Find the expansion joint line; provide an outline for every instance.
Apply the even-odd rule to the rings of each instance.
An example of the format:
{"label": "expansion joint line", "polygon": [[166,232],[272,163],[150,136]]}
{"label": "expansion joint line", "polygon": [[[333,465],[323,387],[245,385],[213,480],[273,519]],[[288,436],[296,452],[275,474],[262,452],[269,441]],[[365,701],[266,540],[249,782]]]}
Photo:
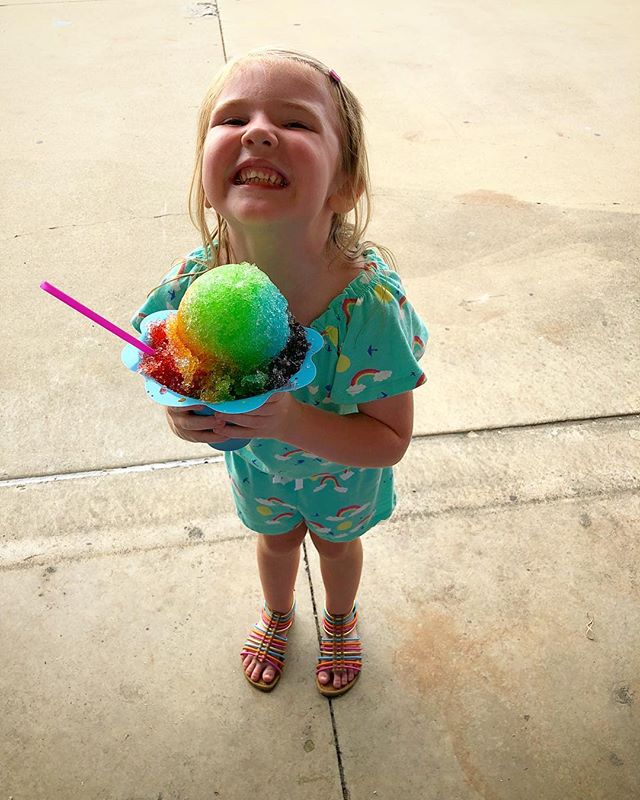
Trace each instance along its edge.
{"label": "expansion joint line", "polygon": [[226,49],[222,24],[221,15],[220,4],[220,0],[217,0],[216,4],[216,10],[218,21],[220,37],[222,48],[223,56],[225,64],[227,63],[228,59]]}
{"label": "expansion joint line", "polygon": [[[337,760],[342,796],[342,800],[350,800],[351,796],[346,784],[345,774],[334,711],[332,698],[327,698],[328,702],[333,737]],[[303,549],[305,569],[309,586],[318,642],[318,646],[320,646],[321,638],[321,632],[318,611],[311,574],[306,542],[306,540],[303,540]]]}
{"label": "expansion joint line", "polygon": [[568,426],[605,421],[640,420],[640,412],[633,411],[607,415],[603,415],[588,417],[560,418],[528,423],[520,423],[470,428],[452,429],[444,431],[435,431],[424,434],[417,434],[411,437],[415,440],[424,440],[432,438],[496,432],[536,429],[557,426]]}

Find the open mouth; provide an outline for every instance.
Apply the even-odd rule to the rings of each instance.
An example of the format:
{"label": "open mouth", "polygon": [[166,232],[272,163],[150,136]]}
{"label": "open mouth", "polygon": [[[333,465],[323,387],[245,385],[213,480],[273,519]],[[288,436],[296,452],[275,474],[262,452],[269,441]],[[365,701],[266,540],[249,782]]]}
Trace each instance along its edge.
{"label": "open mouth", "polygon": [[245,168],[237,172],[233,180],[233,185],[257,185],[272,188],[283,188],[289,185],[285,177],[275,170],[263,168]]}

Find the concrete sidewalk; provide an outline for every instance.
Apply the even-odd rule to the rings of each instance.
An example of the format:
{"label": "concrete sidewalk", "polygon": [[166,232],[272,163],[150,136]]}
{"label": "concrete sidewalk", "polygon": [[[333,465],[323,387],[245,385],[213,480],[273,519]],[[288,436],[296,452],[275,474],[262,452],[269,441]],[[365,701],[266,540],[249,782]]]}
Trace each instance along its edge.
{"label": "concrete sidewalk", "polygon": [[[11,304],[4,313],[12,345],[2,364],[5,445],[0,490],[0,800],[206,800],[269,796],[310,800],[418,797],[433,800],[635,800],[640,794],[640,646],[639,525],[640,399],[637,149],[639,94],[637,85],[639,13],[627,4],[468,3],[261,3],[99,2],[10,3],[0,7],[0,42],[8,68],[0,73],[5,138],[2,253]],[[309,542],[297,585],[299,609],[284,680],[271,696],[251,691],[240,673],[238,652],[260,601],[252,536],[235,517],[220,456],[171,436],[134,377],[120,366],[118,342],[37,290],[45,278],[122,325],[160,274],[198,241],[185,212],[197,108],[210,76],[226,58],[263,43],[305,49],[332,65],[360,96],[367,111],[376,208],[370,235],[396,251],[408,292],[429,324],[428,384],[416,392],[415,441],[398,470],[400,502],[395,516],[365,536],[365,568],[360,596],[366,665],[358,687],[332,703],[315,692],[313,678],[322,587],[315,552]]]}

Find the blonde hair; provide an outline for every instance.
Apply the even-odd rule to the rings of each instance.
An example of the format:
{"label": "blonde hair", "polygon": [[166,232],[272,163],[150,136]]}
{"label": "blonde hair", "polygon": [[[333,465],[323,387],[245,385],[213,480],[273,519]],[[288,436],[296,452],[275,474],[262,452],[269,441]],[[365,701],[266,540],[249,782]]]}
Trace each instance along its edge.
{"label": "blonde hair", "polygon": [[195,165],[189,195],[189,215],[194,225],[200,232],[206,257],[204,266],[209,269],[219,265],[219,252],[229,255],[229,243],[227,223],[215,209],[216,227],[211,231],[206,216],[206,199],[202,183],[202,171],[204,144],[209,129],[212,110],[227,81],[242,64],[254,61],[269,63],[292,61],[310,67],[325,76],[338,113],[342,167],[347,178],[353,209],[346,213],[334,213],[327,243],[328,248],[337,250],[350,262],[355,262],[367,247],[375,247],[395,267],[395,259],[388,249],[369,241],[362,241],[371,216],[371,185],[364,133],[362,107],[353,92],[322,62],[301,52],[274,48],[260,48],[227,62],[217,75],[209,88],[201,106],[198,124]]}

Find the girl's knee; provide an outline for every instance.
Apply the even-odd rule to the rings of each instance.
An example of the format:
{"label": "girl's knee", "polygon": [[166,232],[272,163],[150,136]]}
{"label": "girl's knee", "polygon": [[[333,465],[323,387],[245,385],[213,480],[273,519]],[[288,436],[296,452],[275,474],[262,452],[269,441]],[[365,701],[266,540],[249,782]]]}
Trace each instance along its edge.
{"label": "girl's knee", "polygon": [[316,549],[323,558],[336,560],[348,557],[356,550],[362,546],[360,538],[346,542],[330,542],[310,532],[311,538]]}

